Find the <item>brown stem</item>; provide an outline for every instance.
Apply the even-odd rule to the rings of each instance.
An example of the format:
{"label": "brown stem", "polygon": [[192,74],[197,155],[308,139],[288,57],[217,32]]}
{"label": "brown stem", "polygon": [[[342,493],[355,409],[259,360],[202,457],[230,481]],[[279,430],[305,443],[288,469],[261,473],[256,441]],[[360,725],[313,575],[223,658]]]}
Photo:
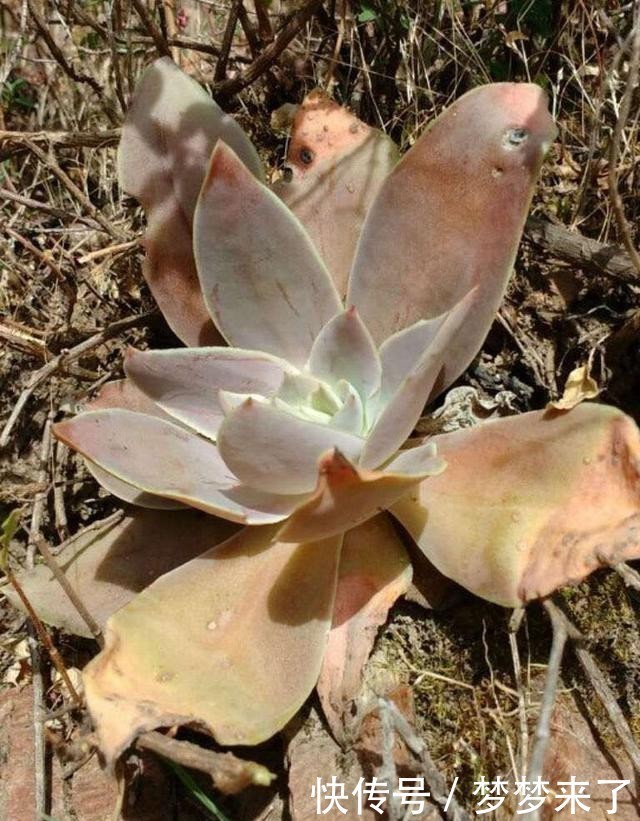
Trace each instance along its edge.
{"label": "brown stem", "polygon": [[104,641],[102,630],[70,583],[68,579],[57,563],[48,546],[45,540],[40,537],[36,542],[38,549],[52,573],[61,586],[68,597],[96,640],[100,647],[104,647]]}
{"label": "brown stem", "polygon": [[609,160],[609,192],[619,231],[626,249],[635,267],[638,274],[640,274],[640,255],[634,245],[629,225],[624,212],[624,205],[618,187],[618,166],[620,146],[628,119],[634,90],[637,83],[640,69],[640,4],[636,4],[636,11],[633,30],[631,34],[631,56],[629,64],[627,81],[620,106],[619,114],[610,143]]}
{"label": "brown stem", "polygon": [[226,24],[220,49],[220,54],[216,64],[213,78],[215,83],[219,83],[225,79],[228,60],[229,58],[238,21],[240,7],[242,4],[242,0],[233,0],[228,13]]}
{"label": "brown stem", "polygon": [[66,686],[72,699],[77,706],[81,706],[82,701],[69,677],[63,661],[57,649],[54,645],[50,637],[36,613],[13,572],[7,565],[3,570],[9,582],[15,590],[23,605],[41,643],[45,648],[50,656],[51,660]]}
{"label": "brown stem", "polygon": [[225,794],[234,794],[251,785],[268,786],[275,776],[263,766],[253,762],[240,759],[231,753],[222,753],[206,749],[187,741],[173,739],[155,730],[140,735],[135,744],[138,748],[147,750],[185,767],[203,772],[210,776],[215,787]]}
{"label": "brown stem", "polygon": [[158,52],[162,56],[167,56],[171,57],[171,50],[166,39],[141,0],[132,0],[133,5],[142,23],[149,34],[152,38]]}
{"label": "brown stem", "polygon": [[255,59],[247,69],[236,77],[214,84],[212,91],[214,96],[221,101],[226,99],[247,87],[268,70],[276,61],[289,44],[311,18],[321,4],[322,0],[311,0],[305,6],[290,19],[280,31],[275,41],[265,48],[263,52]]}

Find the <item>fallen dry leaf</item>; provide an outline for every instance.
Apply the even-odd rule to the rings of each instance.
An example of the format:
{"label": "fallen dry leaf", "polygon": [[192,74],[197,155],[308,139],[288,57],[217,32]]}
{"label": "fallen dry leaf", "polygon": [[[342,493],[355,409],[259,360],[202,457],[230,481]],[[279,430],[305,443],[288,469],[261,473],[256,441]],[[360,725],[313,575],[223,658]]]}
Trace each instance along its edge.
{"label": "fallen dry leaf", "polygon": [[600,390],[596,382],[590,375],[588,365],[583,365],[574,369],[569,375],[567,379],[562,397],[559,399],[548,403],[547,407],[559,410],[570,410],[576,406],[584,400],[593,399],[599,395]]}

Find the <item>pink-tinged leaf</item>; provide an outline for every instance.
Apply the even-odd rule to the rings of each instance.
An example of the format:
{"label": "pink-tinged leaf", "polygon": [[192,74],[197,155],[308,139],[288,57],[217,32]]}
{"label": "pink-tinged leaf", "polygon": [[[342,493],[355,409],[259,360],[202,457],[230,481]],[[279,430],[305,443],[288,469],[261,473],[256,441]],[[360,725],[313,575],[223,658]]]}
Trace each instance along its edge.
{"label": "pink-tinged leaf", "polygon": [[301,706],[317,682],[332,615],[342,537],[301,545],[274,541],[275,528],[246,528],[228,541],[162,577],[108,621],[105,650],[85,669],[84,680],[87,701],[105,758],[112,762],[139,733],[156,727],[190,723],[209,731],[219,743],[228,745],[261,743],[283,727]]}
{"label": "pink-tinged leaf", "polygon": [[129,350],[125,360],[125,370],[135,385],[169,415],[214,441],[225,414],[219,400],[219,390],[245,394],[257,394],[268,397],[273,396],[281,387],[285,374],[295,374],[296,370],[285,361],[265,353],[226,348],[200,348],[150,351]]}
{"label": "pink-tinged leaf", "polygon": [[381,395],[380,400],[386,402],[369,433],[359,464],[366,468],[376,468],[400,448],[415,427],[427,402],[448,379],[445,375],[447,352],[457,337],[471,320],[476,307],[478,288],[476,287],[465,296],[448,314],[440,325],[434,338],[412,369],[389,398]]}
{"label": "pink-tinged leaf", "polygon": [[539,169],[545,152],[557,132],[547,111],[545,93],[535,85],[502,83],[480,87],[464,95],[438,117],[386,179],[365,221],[349,285],[348,304],[355,304],[377,343],[421,319],[436,317],[450,310],[471,288],[478,286],[475,314],[452,342],[444,362],[448,384],[458,376],[478,351],[490,327],[510,275]]}
{"label": "pink-tinged leaf", "polygon": [[363,446],[363,439],[357,435],[302,418],[286,410],[264,403],[248,400],[226,417],[219,431],[218,442],[221,456],[229,467],[243,483],[251,487],[286,494],[299,494],[313,491],[317,484],[320,455],[333,448],[341,448],[349,458],[357,460]]}
{"label": "pink-tinged leaf", "polygon": [[153,415],[169,420],[169,416],[163,411],[143,392],[129,379],[122,379],[109,382],[102,386],[97,396],[83,408],[89,411],[117,408]]}
{"label": "pink-tinged leaf", "polygon": [[433,457],[432,448],[415,454],[409,462],[410,470],[402,473],[389,471],[375,472],[359,470],[338,451],[329,452],[320,460],[320,476],[317,488],[309,500],[301,504],[284,524],[278,538],[289,541],[305,541],[344,532],[361,524],[379,512],[389,507],[424,478],[443,469],[442,461]]}
{"label": "pink-tinged leaf", "polygon": [[604,405],[583,404],[566,413],[540,411],[489,421],[476,427],[433,437],[440,455],[448,462],[446,471],[420,484],[391,508],[428,558],[442,573],[478,595],[505,606],[515,606],[550,593],[562,585],[576,583],[599,566],[640,557],[640,434],[634,422],[620,411]]}
{"label": "pink-tinged leaf", "polygon": [[[105,384],[100,390],[97,396],[86,405],[84,409],[89,411],[119,408],[146,414],[170,421],[171,417],[159,407],[129,379],[119,379]],[[185,506],[180,502],[153,495],[110,474],[89,460],[85,460],[87,468],[96,481],[110,493],[122,500],[143,507],[160,510],[179,510]]]}
{"label": "pink-tinged leaf", "polygon": [[343,307],[330,276],[302,226],[281,201],[252,175],[233,152],[223,143],[218,143],[213,152],[194,217],[194,249],[204,300],[216,325],[228,342],[235,347],[263,350],[303,367],[319,330]]}
{"label": "pink-tinged leaf", "polygon": [[221,341],[202,300],[192,249],[192,224],[196,201],[213,147],[219,138],[229,144],[257,177],[262,179],[261,163],[252,143],[237,123],[223,112],[198,83],[179,70],[169,58],[163,58],[150,66],[140,80],[123,126],[118,158],[121,187],[141,202],[147,214],[148,228],[145,240],[147,255],[143,271],[158,305],[174,332],[188,345],[214,344]]}
{"label": "pink-tinged leaf", "polygon": [[143,491],[138,487],[116,477],[89,460],[85,459],[86,467],[95,480],[107,491],[118,498],[128,503],[137,505],[141,507],[158,510],[180,510],[186,506],[177,500],[165,498]]}
{"label": "pink-tinged leaf", "polygon": [[93,463],[113,476],[148,493],[172,499],[233,521],[250,524],[263,524],[282,521],[305,497],[278,495],[242,486],[221,458],[216,445],[190,433],[182,428],[158,418],[125,410],[112,409],[85,413],[57,424],[54,429],[55,435],[66,444],[74,448]]}
{"label": "pink-tinged leaf", "polygon": [[359,393],[364,403],[379,389],[381,378],[381,365],[379,356],[371,336],[354,308],[349,308],[336,316],[321,330],[312,347],[307,367],[311,373],[331,385],[335,385],[342,380],[349,382]]}
{"label": "pink-tinged leaf", "polygon": [[[239,527],[229,522],[197,511],[166,512],[139,510],[103,530],[87,531],[67,541],[55,559],[79,597],[87,604],[94,619],[102,628],[110,616],[130,601],[160,576],[194,558],[230,537]],[[47,624],[64,629],[70,633],[91,638],[91,632],[46,564],[38,564],[34,569],[20,574],[19,580],[38,616]],[[3,593],[17,606],[21,606],[19,598],[7,588]]]}
{"label": "pink-tinged leaf", "polygon": [[398,389],[404,380],[413,370],[427,349],[434,343],[438,333],[450,312],[429,320],[421,320],[389,337],[380,347],[379,354],[381,362],[382,376],[380,392],[378,402],[379,406],[384,406]]}
{"label": "pink-tinged leaf", "polygon": [[391,139],[381,132],[366,125],[321,92],[313,90],[300,106],[294,120],[286,161],[291,170],[291,179],[279,181],[273,188],[305,227],[332,275],[341,296],[346,293],[348,278],[364,219],[382,183],[399,158],[398,149]]}
{"label": "pink-tinged leaf", "polygon": [[372,649],[378,629],[386,620],[389,611],[397,599],[408,590],[412,577],[411,561],[387,513],[376,516],[345,534],[342,551],[332,626],[317,687],[325,716],[336,739],[342,744],[349,740],[352,727],[352,714],[350,708],[363,683],[363,669]]}

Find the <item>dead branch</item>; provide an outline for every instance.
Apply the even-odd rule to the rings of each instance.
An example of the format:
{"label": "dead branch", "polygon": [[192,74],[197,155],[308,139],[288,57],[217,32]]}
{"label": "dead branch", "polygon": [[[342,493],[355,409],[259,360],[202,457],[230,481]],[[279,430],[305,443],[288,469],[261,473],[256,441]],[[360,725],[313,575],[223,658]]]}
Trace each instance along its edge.
{"label": "dead branch", "polygon": [[554,256],[598,274],[627,282],[637,282],[637,276],[632,259],[625,250],[616,245],[604,244],[538,216],[532,216],[527,221],[524,235]]}
{"label": "dead branch", "polygon": [[38,638],[47,651],[53,663],[65,684],[72,699],[78,707],[82,704],[81,699],[69,677],[63,661],[58,651],[33,608],[17,579],[8,565],[4,570],[9,582],[15,590],[22,603],[35,630]]}
{"label": "dead branch", "polygon": [[[530,784],[542,779],[545,755],[550,739],[550,725],[556,698],[557,687],[561,669],[561,663],[568,634],[565,623],[558,614],[557,609],[545,601],[544,605],[552,622],[553,634],[552,644],[546,676],[540,711],[533,741],[532,753],[529,760],[526,779]],[[532,812],[532,818],[536,821],[542,816],[539,808]]]}
{"label": "dead branch", "polygon": [[233,0],[227,15],[226,24],[220,49],[220,54],[215,67],[213,79],[215,83],[220,83],[225,79],[226,75],[227,64],[233,43],[233,39],[237,25],[242,4],[242,0]]}
{"label": "dead branch", "polygon": [[117,110],[112,100],[99,83],[91,76],[77,72],[68,61],[55,41],[45,20],[36,6],[36,0],[27,0],[29,12],[39,33],[59,66],[69,78],[76,82],[88,85],[96,95],[109,119],[115,123],[120,119]]}
{"label": "dead branch", "polygon": [[257,763],[240,759],[231,753],[221,753],[205,749],[191,742],[173,739],[155,730],[141,735],[135,743],[138,748],[151,751],[160,756],[182,766],[205,773],[210,776],[215,788],[226,794],[236,794],[250,785],[269,786],[275,777],[268,769]]}
{"label": "dead branch", "polygon": [[23,196],[13,192],[5,188],[0,188],[0,198],[23,205],[32,209],[42,211],[55,217],[66,223],[71,218],[80,222],[95,230],[103,231],[104,229],[96,222],[92,219],[79,214],[74,214],[46,203]]}
{"label": "dead branch", "polygon": [[132,0],[133,5],[140,19],[148,33],[152,38],[158,52],[162,56],[167,56],[171,57],[171,50],[166,39],[147,10],[144,4],[141,0]]}
{"label": "dead branch", "polygon": [[37,131],[27,132],[0,130],[0,145],[6,142],[22,144],[27,148],[27,142],[36,143],[46,143],[52,145],[76,148],[80,147],[99,148],[117,145],[121,134],[121,128],[115,128],[96,132],[60,131]]}
{"label": "dead branch", "polygon": [[212,89],[213,95],[217,100],[222,101],[239,92],[251,84],[275,64],[280,55],[311,18],[321,4],[322,0],[311,0],[305,6],[290,19],[280,31],[276,39],[266,47],[262,53],[252,62],[246,70],[234,78],[225,80],[215,84]]}
{"label": "dead branch", "polygon": [[412,753],[418,757],[421,762],[424,775],[431,792],[431,796],[442,809],[448,821],[470,821],[470,816],[456,801],[454,797],[449,795],[444,779],[438,770],[422,738],[420,738],[394,703],[388,699],[379,699],[379,704],[392,718],[394,727]]}
{"label": "dead branch", "polygon": [[104,647],[104,640],[102,630],[70,583],[67,577],[61,569],[44,539],[40,537],[36,541],[37,547],[55,578],[61,586],[66,594],[94,637],[100,647]]}
{"label": "dead branch", "polygon": [[620,106],[618,118],[616,122],[610,143],[609,152],[609,172],[608,176],[610,197],[619,231],[628,254],[638,274],[640,274],[640,255],[635,247],[628,222],[624,212],[624,205],[618,187],[618,164],[621,144],[628,119],[634,90],[637,85],[640,67],[640,6],[636,6],[636,12],[634,16],[634,28],[630,36],[631,50],[627,80]]}
{"label": "dead branch", "polygon": [[60,166],[53,157],[49,155],[35,143],[25,138],[24,143],[27,147],[53,174],[64,186],[74,199],[75,198],[81,206],[102,228],[106,232],[114,239],[119,240],[119,236],[108,219],[102,215],[98,208],[93,204],[81,189],[77,186]]}
{"label": "dead branch", "polygon": [[61,368],[82,357],[89,351],[124,331],[144,324],[157,315],[156,310],[144,314],[126,318],[113,323],[72,348],[62,352],[32,374],[17,401],[0,435],[0,449],[6,447],[15,424],[29,399],[38,386],[44,382],[54,373]]}
{"label": "dead branch", "polygon": [[553,610],[558,618],[563,624],[569,636],[573,642],[573,650],[604,708],[615,731],[631,761],[636,773],[640,773],[640,749],[631,731],[624,715],[612,691],[590,652],[583,645],[585,638],[573,624],[561,608],[553,602],[547,601],[545,605],[549,611]]}

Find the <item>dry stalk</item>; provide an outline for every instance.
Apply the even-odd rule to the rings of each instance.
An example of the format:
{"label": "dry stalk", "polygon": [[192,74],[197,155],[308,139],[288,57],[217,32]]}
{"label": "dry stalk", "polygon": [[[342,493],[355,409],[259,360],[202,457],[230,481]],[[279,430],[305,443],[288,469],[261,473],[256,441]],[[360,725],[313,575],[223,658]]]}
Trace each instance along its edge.
{"label": "dry stalk", "polygon": [[130,329],[144,324],[157,315],[156,310],[144,314],[126,318],[113,323],[72,348],[62,352],[32,374],[17,401],[0,435],[0,448],[4,448],[8,444],[13,428],[29,399],[38,386],[47,380],[52,374],[83,356],[88,352],[120,333]]}
{"label": "dry stalk", "polygon": [[54,666],[64,682],[73,701],[78,707],[82,705],[82,700],[76,690],[68,674],[62,658],[32,606],[22,587],[15,576],[12,570],[8,567],[3,568],[9,582],[15,590],[22,603],[35,630],[37,636],[42,645],[46,650]]}
{"label": "dry stalk", "polygon": [[311,0],[285,24],[274,41],[268,45],[260,55],[249,65],[247,69],[234,78],[228,79],[215,84],[212,89],[213,95],[220,101],[227,99],[250,85],[270,68],[276,62],[280,55],[316,12],[323,0]]}
{"label": "dry stalk", "polygon": [[61,586],[66,594],[94,637],[100,647],[104,647],[104,640],[102,630],[70,583],[68,579],[58,564],[44,538],[37,538],[37,547],[55,578]]}
{"label": "dry stalk", "polygon": [[[552,623],[553,635],[552,643],[539,715],[533,740],[532,750],[527,769],[527,782],[534,783],[543,778],[544,761],[550,738],[550,728],[561,669],[561,664],[565,646],[568,636],[568,630],[566,624],[558,614],[557,609],[546,600],[544,604]],[[542,817],[540,807],[531,813],[532,821],[538,821]]]}
{"label": "dry stalk", "polygon": [[136,741],[137,748],[151,751],[160,756],[182,766],[205,773],[210,776],[215,787],[225,794],[234,794],[251,785],[268,786],[275,777],[268,769],[257,763],[240,759],[230,752],[224,753],[208,750],[190,742],[171,738],[155,730],[140,735]]}
{"label": "dry stalk", "polygon": [[612,691],[590,652],[584,646],[584,637],[557,604],[548,600],[545,605],[549,612],[553,611],[558,619],[563,625],[568,635],[572,640],[575,654],[607,714],[612,725],[631,761],[636,773],[640,774],[640,749],[631,731],[624,715]]}
{"label": "dry stalk", "polygon": [[385,710],[392,719],[393,727],[413,754],[417,756],[421,763],[425,780],[429,787],[433,799],[440,807],[448,821],[470,821],[470,816],[457,802],[453,796],[453,791],[448,792],[444,779],[438,770],[423,740],[418,735],[394,703],[388,699],[379,699],[378,703],[382,714]]}
{"label": "dry stalk", "polygon": [[624,132],[629,116],[632,99],[638,80],[640,68],[640,3],[635,2],[634,28],[630,36],[631,53],[627,80],[620,106],[619,113],[610,143],[609,158],[609,192],[619,231],[628,254],[640,276],[640,255],[635,247],[631,233],[630,227],[625,215],[623,202],[618,187],[618,166],[621,144]]}

